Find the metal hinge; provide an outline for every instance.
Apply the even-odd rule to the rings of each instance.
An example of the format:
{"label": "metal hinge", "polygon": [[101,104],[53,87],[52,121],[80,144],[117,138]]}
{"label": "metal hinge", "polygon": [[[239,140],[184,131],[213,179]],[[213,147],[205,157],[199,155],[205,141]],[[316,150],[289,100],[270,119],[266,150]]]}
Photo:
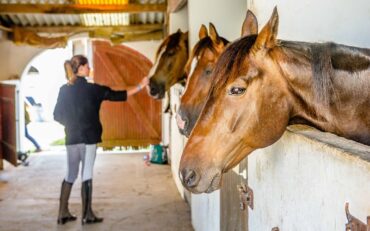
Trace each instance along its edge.
{"label": "metal hinge", "polygon": [[346,231],[370,231],[370,216],[367,217],[367,225],[361,221],[350,214],[349,209],[349,204],[348,201],[345,205],[345,210],[348,221],[348,222],[346,225]]}
{"label": "metal hinge", "polygon": [[252,210],[254,208],[253,197],[253,193],[252,189],[247,186],[247,185],[243,183],[240,185],[238,185],[238,189],[240,198],[240,208],[241,210],[245,210],[248,205]]}

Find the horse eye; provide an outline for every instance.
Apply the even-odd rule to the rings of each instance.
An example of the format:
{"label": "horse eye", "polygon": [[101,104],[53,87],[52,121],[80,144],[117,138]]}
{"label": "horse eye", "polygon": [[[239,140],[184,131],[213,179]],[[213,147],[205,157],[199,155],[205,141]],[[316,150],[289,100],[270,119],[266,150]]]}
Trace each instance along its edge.
{"label": "horse eye", "polygon": [[167,53],[170,57],[171,56],[175,54],[175,50],[172,49],[172,50],[167,51]]}
{"label": "horse eye", "polygon": [[210,75],[212,72],[212,70],[210,69],[206,69],[205,72],[206,75]]}
{"label": "horse eye", "polygon": [[239,95],[243,94],[246,90],[246,88],[238,87],[233,87],[229,90],[228,94],[231,95]]}

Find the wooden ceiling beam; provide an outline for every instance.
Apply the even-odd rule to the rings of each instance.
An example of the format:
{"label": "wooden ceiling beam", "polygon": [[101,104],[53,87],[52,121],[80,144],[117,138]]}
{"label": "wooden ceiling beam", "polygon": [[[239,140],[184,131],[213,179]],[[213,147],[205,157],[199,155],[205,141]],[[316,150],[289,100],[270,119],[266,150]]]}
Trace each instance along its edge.
{"label": "wooden ceiling beam", "polygon": [[144,24],[140,25],[136,25],[118,26],[47,26],[41,27],[43,26],[35,27],[22,27],[22,29],[38,33],[72,33],[85,32],[99,30],[99,29],[110,30],[113,32],[119,32],[123,33],[132,32],[137,32],[154,31],[163,30],[163,25],[161,24]]}
{"label": "wooden ceiling beam", "polygon": [[124,42],[143,41],[160,40],[164,38],[164,35],[162,31],[153,31],[153,32],[138,34],[127,34],[120,38],[120,37],[113,39],[115,38],[111,38],[111,41],[116,44],[119,44]]}
{"label": "wooden ceiling beam", "polygon": [[126,5],[118,4],[93,5],[89,4],[0,4],[0,13],[32,13],[55,14],[73,14],[96,13],[133,13],[156,12],[166,12],[167,8],[167,4],[124,4]]}

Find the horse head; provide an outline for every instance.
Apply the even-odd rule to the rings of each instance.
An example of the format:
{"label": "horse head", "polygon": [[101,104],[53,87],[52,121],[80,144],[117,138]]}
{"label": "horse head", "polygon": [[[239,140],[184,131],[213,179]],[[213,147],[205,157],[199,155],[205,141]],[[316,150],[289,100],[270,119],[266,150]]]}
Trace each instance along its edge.
{"label": "horse head", "polygon": [[185,70],[188,75],[185,90],[181,98],[180,105],[176,118],[180,133],[188,137],[204,105],[211,86],[211,74],[212,74],[217,60],[229,42],[224,38],[219,36],[214,26],[211,22],[209,25],[209,35],[206,26],[202,25],[199,31],[199,40],[194,47],[186,65]]}
{"label": "horse head", "polygon": [[149,76],[149,92],[150,96],[156,99],[160,99],[164,98],[165,92],[173,85],[185,79],[185,74],[184,69],[186,62],[188,58],[188,32],[183,32],[179,29],[177,32],[170,35],[162,42],[157,51],[156,56],[155,63],[150,71]]}
{"label": "horse head", "polygon": [[255,149],[265,147],[276,141],[283,133],[288,123],[289,115],[289,108],[283,96],[285,87],[275,76],[279,74],[273,59],[279,57],[271,57],[269,53],[276,43],[278,20],[276,7],[269,21],[258,35],[246,35],[229,45],[221,55],[217,62],[210,94],[184,149],[180,164],[179,174],[184,186],[194,193],[211,192],[219,188],[222,174],[238,164],[241,160]]}

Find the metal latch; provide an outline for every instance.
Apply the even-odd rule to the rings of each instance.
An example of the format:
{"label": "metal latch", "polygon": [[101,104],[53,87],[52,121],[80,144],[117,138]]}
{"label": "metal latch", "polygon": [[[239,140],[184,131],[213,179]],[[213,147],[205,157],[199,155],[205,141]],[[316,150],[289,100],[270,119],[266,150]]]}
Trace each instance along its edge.
{"label": "metal latch", "polygon": [[252,209],[254,208],[253,199],[253,193],[252,189],[247,186],[247,185],[242,183],[241,185],[238,185],[238,189],[240,198],[240,208],[241,210],[245,210],[246,208],[246,206],[248,206]]}
{"label": "metal latch", "polygon": [[367,225],[361,221],[350,214],[349,209],[349,204],[348,201],[345,205],[345,210],[348,221],[348,222],[346,225],[346,231],[370,231],[370,216],[367,217]]}

